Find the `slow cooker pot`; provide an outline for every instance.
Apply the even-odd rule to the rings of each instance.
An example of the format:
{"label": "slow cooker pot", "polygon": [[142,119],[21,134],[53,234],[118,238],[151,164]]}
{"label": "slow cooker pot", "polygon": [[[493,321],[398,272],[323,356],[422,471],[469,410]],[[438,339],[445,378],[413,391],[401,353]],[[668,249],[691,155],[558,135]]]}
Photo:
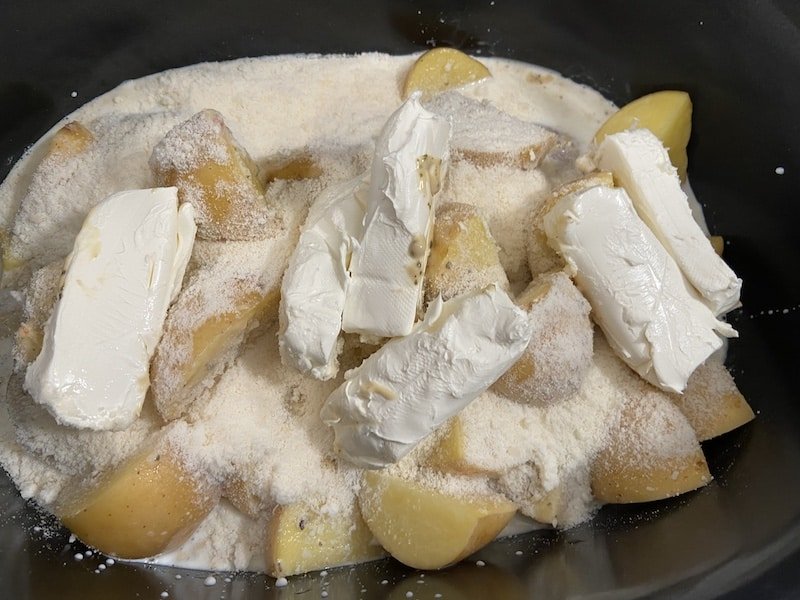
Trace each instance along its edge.
{"label": "slow cooker pot", "polygon": [[287,587],[277,588],[269,576],[246,574],[209,573],[135,564],[107,564],[104,557],[89,554],[50,518],[23,502],[7,477],[0,476],[0,594],[7,598],[158,598],[263,598],[312,597],[403,598],[408,597],[495,598],[792,598],[800,595],[800,373],[797,338],[800,330],[800,246],[796,233],[800,215],[800,124],[800,5],[791,0],[708,2],[674,0],[670,3],[480,0],[421,2],[287,2],[232,0],[222,3],[141,0],[137,3],[39,0],[5,5],[0,15],[0,179],[30,145],[65,114],[127,79],[197,62],[282,53],[382,51],[401,55],[435,45],[454,46],[479,56],[501,56],[544,65],[597,89],[619,104],[656,89],[675,88],[690,92],[694,105],[689,174],[712,231],[726,236],[725,258],[744,280],[743,307],[728,316],[742,338],[731,344],[727,360],[740,388],[758,415],[753,423],[704,445],[715,481],[707,487],[677,499],[642,505],[605,507],[592,522],[564,532],[542,531],[495,542],[468,560],[443,572],[422,574],[390,560],[292,578]]}

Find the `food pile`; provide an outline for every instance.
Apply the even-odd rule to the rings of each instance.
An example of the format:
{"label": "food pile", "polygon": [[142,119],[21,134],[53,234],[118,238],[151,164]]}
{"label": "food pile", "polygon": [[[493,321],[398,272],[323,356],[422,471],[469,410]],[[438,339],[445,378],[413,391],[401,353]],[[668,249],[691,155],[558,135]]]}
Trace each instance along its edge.
{"label": "food pile", "polygon": [[[686,493],[712,481],[700,444],[754,418],[724,364],[725,339],[738,335],[723,317],[739,305],[741,282],[721,257],[721,239],[708,235],[685,180],[692,105],[686,93],[663,90],[616,110],[595,93],[543,69],[496,59],[483,62],[444,47],[416,57],[281,57],[193,67],[127,84],[81,109],[22,161],[0,189],[7,222],[3,243],[4,307],[17,321],[6,399],[0,410],[0,462],[24,494],[55,514],[81,541],[114,557],[212,569],[257,570],[279,577],[391,556],[415,568],[436,569],[456,563],[501,535],[538,526],[569,527],[588,519],[604,503],[646,502]],[[358,74],[374,87],[360,96],[346,86]]]}

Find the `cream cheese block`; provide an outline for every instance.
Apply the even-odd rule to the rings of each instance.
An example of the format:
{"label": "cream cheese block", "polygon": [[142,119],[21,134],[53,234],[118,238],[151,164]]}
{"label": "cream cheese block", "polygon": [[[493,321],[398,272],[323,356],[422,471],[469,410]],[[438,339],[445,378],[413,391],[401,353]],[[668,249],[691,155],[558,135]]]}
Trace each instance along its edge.
{"label": "cream cheese block", "polygon": [[336,448],[350,462],[366,468],[380,468],[397,461],[409,452],[419,441],[481,394],[519,358],[527,346],[532,331],[526,313],[514,304],[503,290],[493,284],[481,290],[460,296],[445,302],[438,299],[431,303],[424,318],[409,335],[391,340],[363,362],[359,367],[348,372],[344,383],[328,397],[321,411],[322,420],[334,427]]}
{"label": "cream cheese block", "polygon": [[402,336],[410,333],[422,301],[422,284],[433,226],[434,198],[444,178],[449,155],[449,142],[451,127],[449,121],[422,108],[418,93],[411,96],[388,120],[377,141],[370,177],[370,183],[363,235],[354,249],[349,267],[351,278],[343,312],[342,327],[343,331],[378,337]]}
{"label": "cream cheese block", "polygon": [[338,355],[341,350],[340,333],[349,278],[348,265],[350,256],[362,232],[365,209],[366,175],[328,189],[313,203],[296,247],[284,275],[281,291],[279,346],[283,365],[291,366],[320,380],[331,379],[338,371]]}
{"label": "cream cheese block", "polygon": [[577,284],[592,305],[592,316],[605,333],[610,344],[623,360],[643,377],[664,390],[682,392],[692,371],[724,343],[720,335],[734,338],[737,334],[731,326],[717,319],[684,278],[676,263],[635,211],[628,195],[623,189],[598,186],[563,197],[545,217],[544,226],[550,243],[564,258]]}
{"label": "cream cheese block", "polygon": [[661,141],[650,130],[642,128],[618,133],[606,137],[597,150],[596,160],[600,169],[613,172],[616,182],[627,190],[639,216],[644,220],[678,265],[686,278],[717,316],[738,307],[742,282],[713,248],[709,240],[692,215],[687,196],[681,188],[679,178]]}
{"label": "cream cheese block", "polygon": [[191,254],[196,231],[193,208],[189,203],[178,206],[177,188],[172,187],[126,191],[114,194],[102,201],[90,211],[66,260],[62,292],[45,326],[42,350],[25,374],[25,387],[35,401],[44,405],[60,424],[96,430],[125,429],[137,418],[149,386],[149,363],[160,337],[168,306],[180,290],[184,273]]}

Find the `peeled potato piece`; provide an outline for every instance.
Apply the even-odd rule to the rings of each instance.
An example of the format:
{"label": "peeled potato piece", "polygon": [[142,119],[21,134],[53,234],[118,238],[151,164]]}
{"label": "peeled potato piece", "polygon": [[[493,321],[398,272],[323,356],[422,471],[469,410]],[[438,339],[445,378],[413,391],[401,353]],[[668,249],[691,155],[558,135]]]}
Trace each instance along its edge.
{"label": "peeled potato piece", "polygon": [[[540,523],[556,526],[560,524],[569,526],[576,523],[570,522],[566,507],[568,498],[561,491],[567,487],[565,481],[571,477],[569,473],[561,473],[559,482],[548,490],[545,489],[541,478],[540,461],[534,458],[534,460],[517,465],[502,473],[496,482],[497,490],[516,505],[520,514]],[[582,485],[573,487],[572,493],[585,495]]]}
{"label": "peeled potato piece", "polygon": [[437,94],[424,102],[425,108],[450,119],[452,124],[451,145],[451,161],[455,163],[463,159],[477,166],[486,168],[501,165],[512,165],[522,169],[534,169],[558,142],[567,143],[559,134],[537,123],[521,120],[500,110],[488,102],[467,97],[455,91]]}
{"label": "peeled potato piece", "polygon": [[274,577],[286,576],[333,567],[366,562],[386,556],[386,552],[374,539],[373,535],[362,518],[357,506],[345,514],[329,515],[320,514],[302,502],[277,508],[270,521],[267,532],[266,555],[267,573]]}
{"label": "peeled potato piece", "polygon": [[155,147],[150,159],[150,166],[158,186],[177,186],[180,202],[190,202],[195,208],[198,239],[217,241],[236,241],[262,239],[270,236],[271,215],[264,197],[264,188],[258,177],[258,169],[245,150],[239,146],[220,114],[216,111],[207,109],[200,112],[171,130]]}
{"label": "peeled potato piece", "polygon": [[593,327],[589,317],[590,305],[564,272],[539,275],[515,302],[528,312],[528,317],[533,329],[530,343],[518,361],[492,385],[492,390],[518,401],[545,406],[567,399],[577,393],[591,364],[593,347]]}
{"label": "peeled potato piece", "polygon": [[596,499],[604,503],[629,503],[653,501],[675,496],[704,486],[712,480],[704,455],[690,424],[664,393],[651,388],[640,394],[633,394],[626,399],[619,421],[610,434],[607,447],[598,454],[591,468],[591,489]]}
{"label": "peeled potato piece", "polygon": [[670,394],[671,399],[690,423],[699,441],[704,441],[726,433],[754,419],[755,415],[745,399],[739,391],[727,368],[720,362],[709,360],[695,370],[689,379],[683,395]]}
{"label": "peeled potato piece", "polygon": [[265,166],[264,169],[267,184],[277,180],[296,180],[316,178],[322,175],[322,170],[312,157],[306,154],[300,154],[300,155],[274,160]]}
{"label": "peeled potato piece", "polygon": [[191,470],[169,447],[137,454],[104,476],[97,485],[82,491],[64,503],[56,511],[62,521],[81,541],[109,555],[130,559],[154,556],[178,546],[187,539],[218,502],[219,489]]}
{"label": "peeled potato piece", "polygon": [[[492,479],[500,478],[509,471],[532,460],[537,455],[537,445],[541,440],[536,439],[534,424],[538,419],[537,409],[487,390],[439,429],[426,445],[421,460],[425,466],[441,473],[450,473],[470,476],[482,475]],[[526,489],[532,477],[539,477],[534,472],[530,477],[524,476]],[[512,501],[517,502],[517,497],[508,496]]]}
{"label": "peeled potato piece", "polygon": [[55,133],[51,141],[49,151],[50,155],[67,157],[70,156],[75,156],[85,151],[94,140],[93,134],[83,125],[79,122],[75,121],[71,121],[66,124]]}
{"label": "peeled potato piece", "polygon": [[[84,125],[77,121],[70,121],[55,132],[45,153],[40,164],[44,165],[45,172],[52,167],[48,164],[51,160],[58,164],[81,154],[87,150],[94,140],[94,136]],[[16,243],[14,234],[4,231],[0,236],[0,245],[2,245],[2,270],[0,274],[5,271],[11,271],[22,266],[27,260],[17,254],[19,249],[15,247]]]}
{"label": "peeled potato piece", "polygon": [[[233,359],[246,334],[255,324],[277,318],[279,291],[277,285],[267,285],[256,276],[221,278],[212,289],[204,285],[204,273],[197,273],[197,279],[189,282],[171,307],[165,320],[164,331],[151,363],[151,394],[159,413],[168,422],[185,414],[201,394],[213,384],[214,379]],[[219,302],[223,294],[227,301]]]}
{"label": "peeled potato piece", "polygon": [[403,99],[407,97],[416,91],[421,91],[425,94],[431,94],[459,87],[485,79],[491,76],[488,68],[478,61],[464,53],[453,48],[439,47],[430,50],[421,55],[412,66],[406,77],[403,88]]}
{"label": "peeled potato piece", "polygon": [[261,518],[266,511],[275,508],[275,504],[270,502],[269,498],[262,497],[251,483],[238,476],[230,476],[223,484],[222,494],[237,510],[255,520]]}
{"label": "peeled potato piece", "polygon": [[25,290],[25,303],[23,320],[16,332],[15,341],[15,357],[18,362],[18,367],[26,365],[34,361],[41,351],[45,324],[57,300],[61,285],[61,278],[63,273],[64,261],[58,260],[43,267],[34,272]]}
{"label": "peeled potato piece", "polygon": [[500,263],[498,247],[493,239],[486,223],[476,208],[470,205],[455,202],[441,205],[436,209],[433,239],[425,274],[425,301],[430,302],[440,294],[443,300],[495,283],[508,290],[508,279]]}
{"label": "peeled potato piece", "polygon": [[537,208],[532,217],[530,234],[527,241],[527,251],[529,267],[534,276],[555,269],[561,269],[564,264],[563,259],[549,246],[546,233],[543,228],[543,218],[556,204],[560,199],[570,194],[597,186],[603,186],[614,187],[613,175],[609,172],[595,172],[564,184],[554,190],[541,205]]}
{"label": "peeled potato piece", "polygon": [[486,469],[481,465],[476,465],[470,458],[467,449],[468,442],[466,436],[465,425],[460,414],[450,419],[439,434],[439,439],[425,460],[425,465],[437,471],[467,475],[497,475],[500,473]]}
{"label": "peeled potato piece", "polygon": [[459,497],[442,492],[417,482],[406,480],[382,471],[367,471],[364,476],[358,502],[364,519],[380,544],[396,559],[411,567],[422,569],[439,569],[454,563],[468,556],[493,540],[516,513],[515,505],[499,496]]}
{"label": "peeled potato piece", "polygon": [[559,521],[559,508],[562,501],[563,501],[561,488],[556,487],[537,501],[531,504],[524,513],[540,523],[556,526]]}
{"label": "peeled potato piece", "polygon": [[687,92],[672,90],[664,90],[641,97],[627,104],[611,116],[600,128],[595,135],[594,141],[599,144],[606,136],[635,127],[647,128],[657,136],[668,150],[671,162],[676,167],[681,181],[685,181],[688,162],[686,149],[691,133],[692,102]]}
{"label": "peeled potato piece", "polygon": [[724,249],[724,238],[721,236],[713,235],[708,238],[715,252],[718,256],[722,256]]}

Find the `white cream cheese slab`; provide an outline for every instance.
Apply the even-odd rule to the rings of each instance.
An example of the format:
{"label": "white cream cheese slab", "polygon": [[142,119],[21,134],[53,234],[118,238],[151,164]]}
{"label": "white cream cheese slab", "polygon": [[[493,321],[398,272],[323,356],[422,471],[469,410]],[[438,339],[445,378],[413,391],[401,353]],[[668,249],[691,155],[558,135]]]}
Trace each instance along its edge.
{"label": "white cream cheese slab", "polygon": [[664,390],[682,392],[691,373],[724,342],[719,335],[737,337],[731,325],[718,320],[686,281],[676,263],[635,211],[630,199],[624,189],[598,186],[565,197],[544,217],[544,225],[550,244],[563,256],[578,286],[592,305],[592,316],[605,333],[610,344],[623,360],[643,377]]}
{"label": "white cream cheese slab", "polygon": [[419,93],[410,97],[388,120],[377,141],[370,177],[370,188],[362,238],[354,250],[350,266],[351,278],[343,312],[342,327],[344,331],[379,337],[391,337],[409,334],[416,319],[422,296],[422,283],[433,227],[434,199],[445,173],[449,156],[450,121],[423,109],[419,101]]}
{"label": "white cream cheese slab", "polygon": [[739,301],[742,282],[720,256],[716,254],[708,239],[692,215],[687,196],[681,188],[678,176],[661,141],[651,131],[642,128],[618,133],[606,137],[597,150],[596,161],[600,169],[611,171],[617,181],[628,193],[638,214],[647,224],[681,269],[684,275],[716,315],[721,315],[740,305]]}
{"label": "white cream cheese slab", "polygon": [[178,206],[177,188],[171,187],[125,191],[112,195],[99,203],[88,214],[66,261],[62,292],[45,327],[42,351],[26,372],[25,387],[35,401],[44,405],[60,424],[96,430],[121,429],[130,425],[138,416],[149,385],[149,363],[160,337],[168,306],[180,290],[184,273],[191,254],[196,230],[193,208],[189,203]]}
{"label": "white cream cheese slab", "polygon": [[283,364],[322,380],[331,379],[338,371],[338,355],[341,350],[340,333],[349,277],[348,267],[350,256],[362,233],[365,210],[367,177],[363,176],[331,188],[322,193],[312,206],[300,237],[283,278],[281,290],[279,347]]}
{"label": "white cream cheese slab", "polygon": [[514,304],[505,292],[494,284],[484,289],[454,298],[444,303],[439,299],[431,303],[424,319],[409,335],[391,340],[362,363],[359,367],[348,372],[344,383],[328,397],[321,411],[322,420],[334,427],[336,448],[346,459],[364,468],[380,468],[397,461],[409,452],[419,441],[481,394],[521,356],[530,340],[531,330],[526,313]]}

